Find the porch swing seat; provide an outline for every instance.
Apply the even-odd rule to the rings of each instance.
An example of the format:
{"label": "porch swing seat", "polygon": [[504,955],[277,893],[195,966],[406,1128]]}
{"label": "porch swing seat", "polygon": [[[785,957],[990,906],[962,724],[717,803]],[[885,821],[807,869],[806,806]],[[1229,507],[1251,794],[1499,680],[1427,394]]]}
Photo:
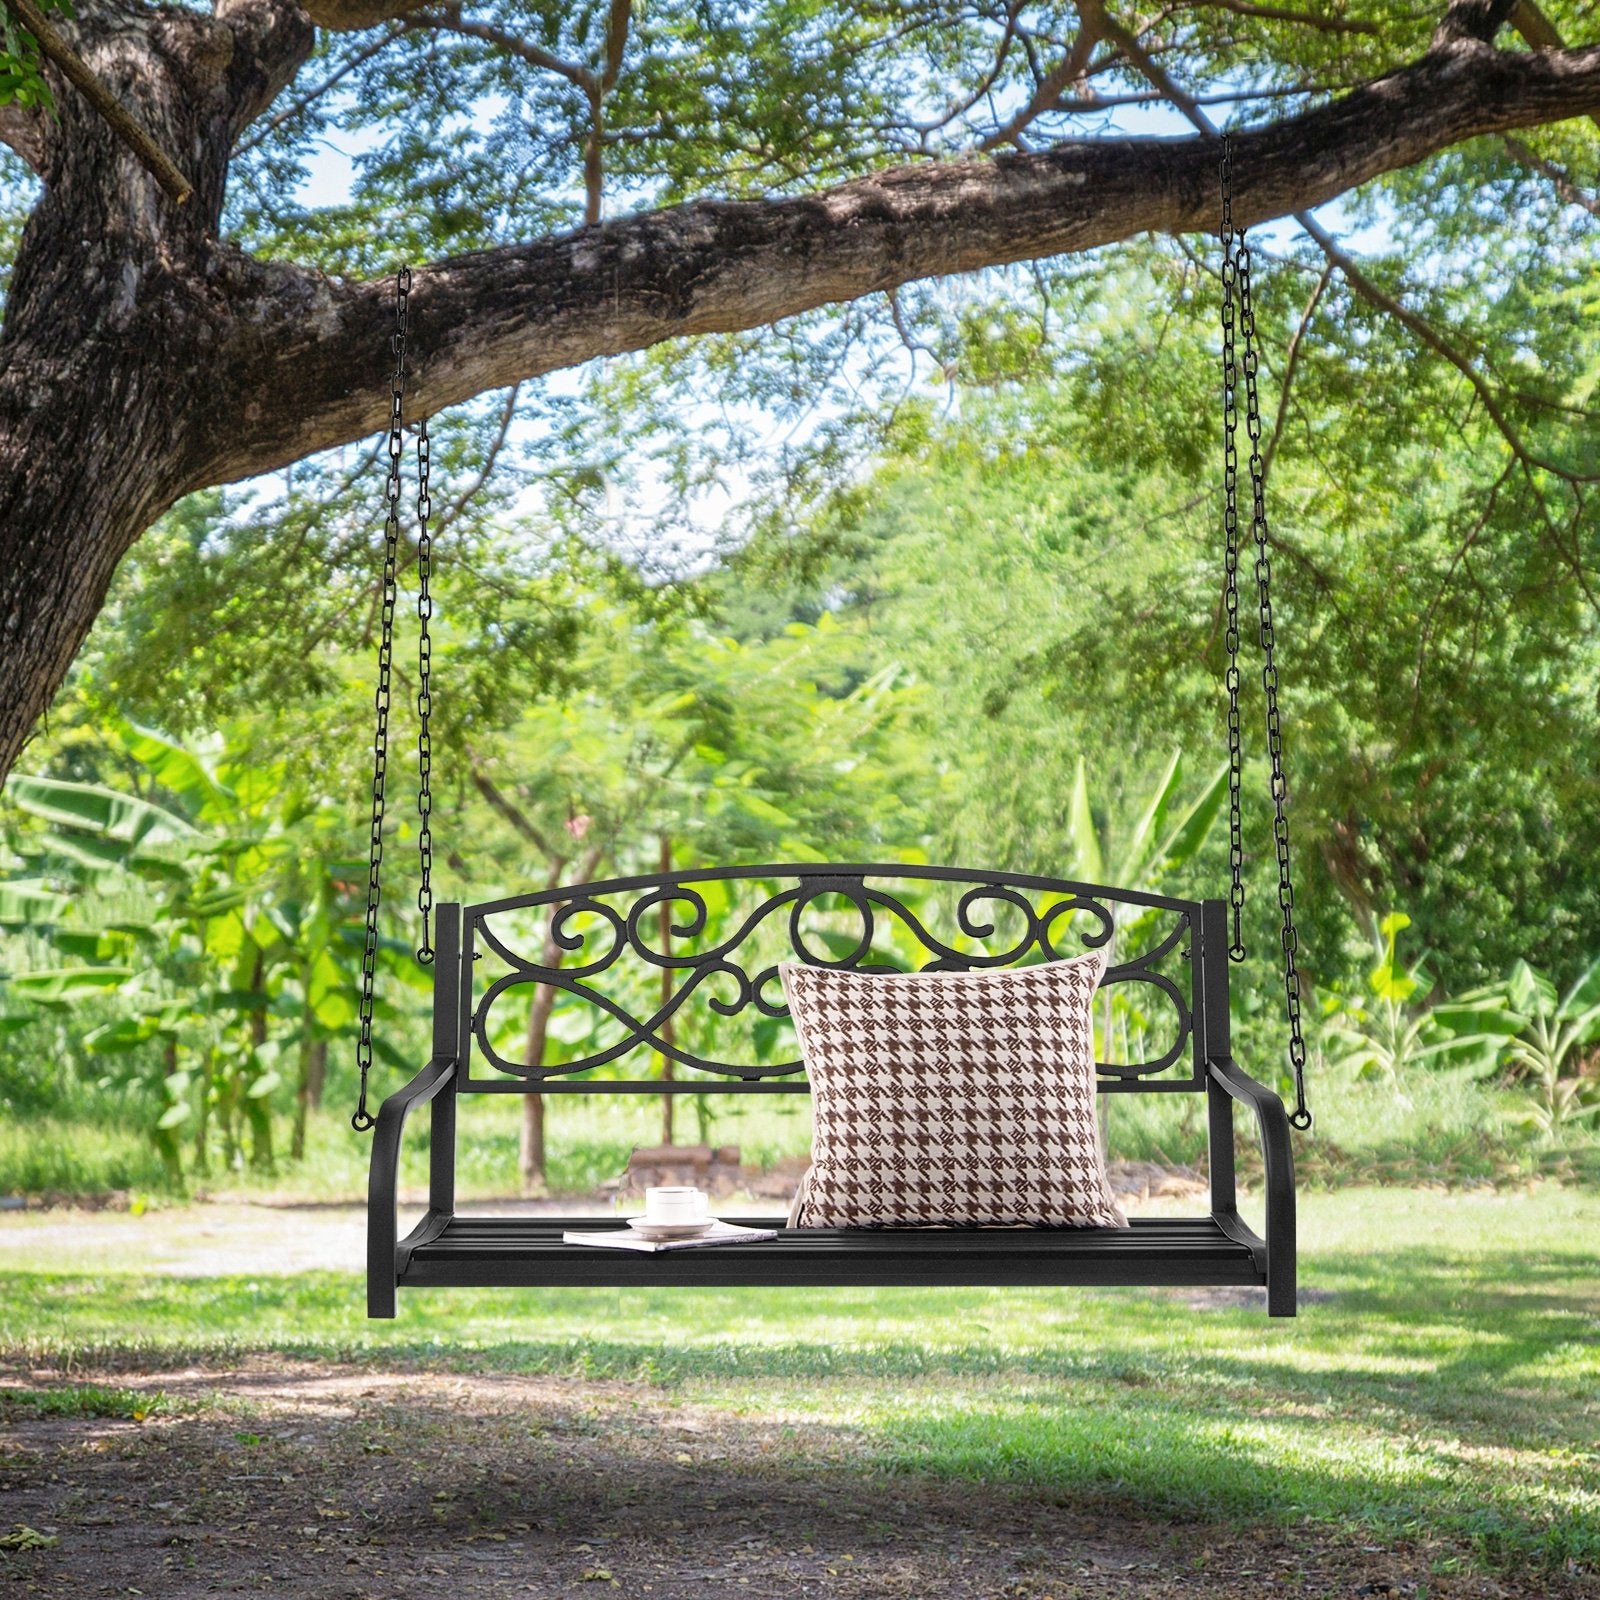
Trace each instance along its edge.
{"label": "porch swing seat", "polygon": [[[562,887],[474,906],[438,906],[432,1058],[412,1082],[384,1101],[375,1126],[369,1194],[368,1315],[394,1317],[399,1288],[990,1286],[1261,1286],[1270,1316],[1296,1313],[1295,1193],[1288,1118],[1279,1096],[1233,1062],[1229,1033],[1227,904],[1188,900],[1027,875],[920,866],[829,866],[805,864],[689,871]],[[458,1215],[454,1190],[458,1105],[466,1094],[806,1094],[801,1062],[763,1060],[758,1036],[785,1014],[772,997],[777,959],[867,970],[882,965],[890,926],[900,953],[913,940],[940,971],[1003,967],[1063,957],[1119,937],[1102,985],[1125,987],[1151,1022],[1149,1059],[1097,1063],[1099,1094],[1204,1093],[1208,1110],[1209,1202],[1206,1215],[1132,1219],[1130,1228],[783,1229],[772,1241],[653,1254],[564,1245],[563,1231],[617,1226],[618,1218]],[[494,1009],[508,992],[550,985],[565,1006],[592,1007],[621,1038],[553,1068],[509,1061],[498,1051]],[[402,1135],[409,1113],[427,1104],[431,1117],[429,1203],[423,1218],[403,1238],[398,1233],[397,1190]],[[1264,1169],[1265,1238],[1238,1215],[1233,1107],[1251,1111]],[[718,1015],[715,1060],[681,1049],[663,1023],[699,1003]],[[663,1051],[675,1060],[674,1079],[595,1077],[614,1062]],[[518,953],[514,939],[551,926],[569,959],[549,967]],[[640,971],[656,985],[669,972],[672,998],[639,1016]],[[657,949],[646,933],[670,907],[674,945]],[[764,892],[758,904],[733,905],[741,885]],[[832,942],[814,933],[831,919]]]}

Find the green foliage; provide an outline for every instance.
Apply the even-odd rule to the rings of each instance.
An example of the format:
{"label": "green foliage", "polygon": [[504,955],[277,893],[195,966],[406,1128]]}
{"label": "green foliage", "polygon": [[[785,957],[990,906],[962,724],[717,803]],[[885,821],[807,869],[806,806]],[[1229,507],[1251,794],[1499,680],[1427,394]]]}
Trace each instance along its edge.
{"label": "green foliage", "polygon": [[1528,1121],[1549,1137],[1567,1125],[1600,1118],[1600,1009],[1600,960],[1590,964],[1562,993],[1548,977],[1519,960],[1505,983],[1480,992],[1479,1003],[1488,1006],[1507,1039],[1507,1075],[1522,1091],[1512,1103],[1511,1115]]}
{"label": "green foliage", "polygon": [[[19,23],[9,8],[0,10],[0,105],[13,103],[25,107],[41,107],[55,114],[54,95],[42,73],[43,59],[38,42],[33,34]],[[75,15],[71,0],[35,0],[39,11],[48,20],[53,15],[70,18]]]}
{"label": "green foliage", "polygon": [[[1480,1075],[1493,1065],[1493,1051],[1485,1064],[1481,1047],[1486,1043],[1497,1048],[1500,1038],[1494,1034],[1476,1034],[1445,1027],[1425,998],[1428,983],[1420,964],[1402,965],[1395,948],[1398,934],[1412,924],[1409,915],[1393,911],[1374,924],[1373,939],[1376,962],[1367,977],[1368,995],[1361,997],[1330,993],[1324,1000],[1322,1036],[1329,1049],[1330,1064],[1357,1078],[1376,1078],[1401,1096],[1414,1071],[1425,1062],[1448,1064],[1467,1075]],[[1454,1015],[1458,1023],[1471,1015],[1469,1007],[1457,1004]]]}
{"label": "green foliage", "polygon": [[[28,1010],[55,1014],[75,1032],[79,1050],[104,1062],[107,1076],[144,1079],[152,1139],[175,1177],[183,1168],[182,1131],[192,1129],[195,1168],[204,1172],[217,1145],[226,1165],[241,1162],[247,1134],[253,1161],[270,1167],[273,1159],[271,1109],[297,1056],[302,1090],[308,1053],[316,1042],[349,1034],[359,974],[359,943],[353,936],[355,871],[337,858],[349,826],[330,804],[298,785],[284,765],[260,769],[224,747],[205,752],[122,721],[104,729],[108,742],[167,804],[91,783],[19,773],[6,784],[10,801],[35,826],[16,831],[12,849],[36,876],[7,884],[5,926],[26,930],[53,952],[81,958],[75,966],[36,964],[12,977],[8,992]],[[115,995],[115,1014],[105,1021],[83,1002]]]}

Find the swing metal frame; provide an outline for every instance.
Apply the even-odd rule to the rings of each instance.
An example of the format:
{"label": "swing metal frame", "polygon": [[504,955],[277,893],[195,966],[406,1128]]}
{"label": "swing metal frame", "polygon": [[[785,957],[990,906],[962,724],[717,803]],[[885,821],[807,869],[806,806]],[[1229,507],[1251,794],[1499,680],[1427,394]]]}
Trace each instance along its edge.
{"label": "swing metal frame", "polygon": [[[1295,1185],[1288,1117],[1280,1097],[1237,1065],[1231,1048],[1227,906],[1222,900],[1193,901],[1033,876],[933,867],[805,865],[696,870],[569,886],[464,908],[448,901],[437,906],[433,1056],[412,1081],[385,1101],[376,1119],[369,1191],[368,1308],[370,1317],[393,1317],[400,1288],[715,1285],[823,1287],[872,1285],[1265,1287],[1269,1315],[1294,1316],[1296,1304]],[[1118,911],[1163,918],[1161,936],[1107,968],[1104,986],[1138,985],[1144,1009],[1167,1005],[1165,1047],[1149,1061],[1096,1063],[1100,1094],[1203,1093],[1207,1101],[1209,1204],[1206,1215],[1134,1219],[1128,1229],[795,1229],[762,1243],[652,1255],[564,1247],[564,1229],[605,1227],[608,1218],[460,1215],[455,1206],[455,1158],[460,1100],[471,1094],[802,1094],[809,1091],[800,1062],[707,1059],[670,1042],[663,1026],[698,1000],[724,1015],[774,1016],[772,929],[788,934],[789,956],[814,964],[871,970],[882,948],[873,938],[907,903],[892,890],[908,881],[960,893],[950,938],[932,934],[916,911],[912,924],[928,937],[924,971],[1009,966],[1058,956],[1069,939],[1091,949],[1111,938]],[[507,993],[543,983],[600,1012],[623,1037],[589,1056],[548,1068],[507,1061],[495,1051],[493,1011]],[[399,1160],[406,1119],[425,1104],[430,1110],[428,1205],[417,1224],[401,1236],[397,1208]],[[663,903],[676,906],[674,934],[691,943],[706,931],[704,887],[748,880],[769,890],[762,904],[740,905],[695,948],[654,949],[645,935]],[[1250,1111],[1261,1151],[1264,1237],[1245,1224],[1238,1210],[1234,1106]],[[647,1017],[631,1013],[602,980],[640,962],[673,972],[673,995]],[[806,914],[847,914],[865,912],[854,959],[825,960],[807,938]],[[500,929],[531,912],[544,917],[574,960],[554,967],[526,959]],[[680,1073],[670,1080],[595,1076],[629,1053],[667,1047]],[[997,905],[1024,922],[1022,934],[994,953]],[[485,982],[476,975],[485,961],[503,970]],[[768,933],[756,967],[745,951]]]}

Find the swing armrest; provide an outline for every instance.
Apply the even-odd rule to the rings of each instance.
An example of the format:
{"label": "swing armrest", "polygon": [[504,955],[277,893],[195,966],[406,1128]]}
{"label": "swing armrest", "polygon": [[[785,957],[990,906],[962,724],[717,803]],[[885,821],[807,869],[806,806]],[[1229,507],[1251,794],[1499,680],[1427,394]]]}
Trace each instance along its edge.
{"label": "swing armrest", "polygon": [[1270,1316],[1294,1316],[1296,1304],[1296,1199],[1293,1158],[1288,1117],[1279,1095],[1244,1072],[1231,1058],[1209,1060],[1208,1071],[1211,1081],[1238,1103],[1249,1107],[1255,1113],[1264,1164],[1265,1216],[1265,1262]]}
{"label": "swing armrest", "polygon": [[402,1133],[406,1119],[413,1109],[430,1101],[453,1082],[457,1064],[453,1056],[435,1056],[409,1083],[384,1101],[375,1124],[369,1174],[368,1224],[368,1317],[391,1317],[395,1316],[398,1168]]}

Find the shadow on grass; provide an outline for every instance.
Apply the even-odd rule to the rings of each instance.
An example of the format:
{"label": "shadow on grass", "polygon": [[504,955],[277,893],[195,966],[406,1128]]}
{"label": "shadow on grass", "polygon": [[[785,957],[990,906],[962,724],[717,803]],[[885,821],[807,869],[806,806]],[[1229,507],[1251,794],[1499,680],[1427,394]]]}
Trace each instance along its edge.
{"label": "shadow on grass", "polygon": [[[262,1385],[283,1388],[286,1359],[408,1371],[640,1382],[683,1391],[735,1427],[788,1418],[845,1447],[855,1463],[898,1476],[1028,1485],[1083,1505],[1120,1505],[1162,1517],[1315,1523],[1392,1537],[1426,1528],[1468,1544],[1496,1563],[1600,1562],[1600,1515],[1593,1492],[1597,1406],[1593,1374],[1600,1268],[1592,1252],[1430,1249],[1319,1254],[1307,1274],[1333,1297],[1282,1323],[1245,1309],[1198,1312],[1163,1291],[431,1291],[403,1295],[398,1322],[367,1323],[354,1277],[169,1279],[12,1274],[0,1283],[0,1350],[10,1360],[76,1373],[228,1366],[267,1356]],[[247,1392],[252,1373],[227,1379]]]}

